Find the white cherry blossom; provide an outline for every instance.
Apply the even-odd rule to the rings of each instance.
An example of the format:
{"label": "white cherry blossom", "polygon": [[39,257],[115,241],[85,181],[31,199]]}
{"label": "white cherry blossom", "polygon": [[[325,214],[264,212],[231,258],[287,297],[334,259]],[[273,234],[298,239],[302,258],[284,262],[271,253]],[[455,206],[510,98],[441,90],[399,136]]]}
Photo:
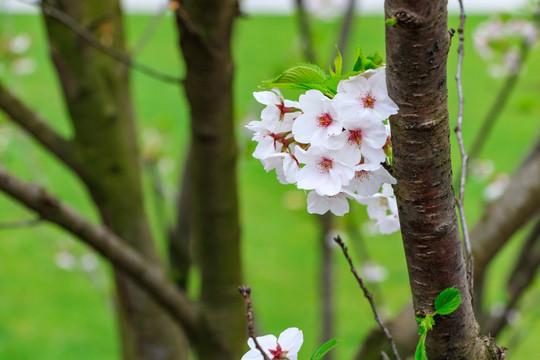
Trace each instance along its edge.
{"label": "white cherry blossom", "polygon": [[351,180],[347,188],[361,196],[370,196],[377,193],[383,184],[396,184],[396,181],[381,164],[370,164],[368,163],[357,166],[355,176]]}
{"label": "white cherry blossom", "polygon": [[385,154],[383,148],[386,142],[387,136],[385,126],[379,119],[362,118],[355,121],[349,121],[345,126],[344,130],[340,135],[329,137],[327,147],[334,149],[344,149],[341,151],[349,151],[355,154],[359,163],[361,155],[365,161],[378,164],[385,161]]}
{"label": "white cherry blossom", "polygon": [[273,89],[269,91],[254,92],[253,95],[258,102],[267,106],[261,113],[261,119],[269,121],[281,121],[288,125],[292,126],[292,122],[300,113],[298,109],[298,102],[296,102],[284,99],[279,89]]}
{"label": "white cherry blossom", "polygon": [[[297,328],[288,328],[280,334],[278,339],[273,335],[268,335],[260,337],[257,337],[257,341],[268,357],[272,360],[297,360],[298,352],[300,349],[303,342],[303,332]],[[242,358],[241,360],[264,360],[264,358],[260,351],[256,348],[254,340],[250,338],[248,342],[250,349]]]}
{"label": "white cherry blossom", "polygon": [[398,107],[388,95],[386,84],[385,67],[380,67],[378,69],[360,74],[339,82],[337,90],[338,92],[334,99],[338,108],[342,114],[347,114],[344,120],[346,126],[348,122],[354,122],[363,117],[376,118],[381,121],[398,112]]}
{"label": "white cherry blossom", "polygon": [[290,126],[282,121],[271,121],[266,120],[261,121],[252,121],[245,127],[255,132],[251,140],[258,142],[257,146],[253,154],[254,157],[261,160],[272,154],[281,152],[283,147],[283,143],[288,141],[292,137],[290,134]]}
{"label": "white cherry blossom", "polygon": [[341,133],[343,128],[343,123],[338,114],[331,99],[330,99],[317,90],[309,90],[299,98],[299,106],[303,113],[297,117],[292,126],[292,133],[297,142],[315,145],[324,145],[329,136],[333,135],[337,135]]}
{"label": "white cherry blossom", "polygon": [[339,216],[343,216],[344,214],[349,212],[349,205],[346,194],[341,192],[333,196],[321,195],[318,194],[317,191],[310,191],[307,197],[307,207],[308,213],[313,214],[318,214],[322,215],[330,211],[335,215]]}
{"label": "white cherry blossom", "polygon": [[375,225],[378,227],[380,232],[384,234],[389,234],[399,230],[399,221],[397,205],[391,184],[383,184],[381,193],[378,193],[370,197],[359,197],[358,200],[361,204],[367,205],[368,216],[376,221]]}
{"label": "white cherry blossom", "polygon": [[278,153],[272,154],[261,160],[263,164],[265,170],[268,172],[275,169],[277,177],[280,183],[285,184],[292,184],[296,183],[298,175],[300,168],[299,164],[295,156],[287,151]]}
{"label": "white cherry blossom", "polygon": [[348,153],[330,150],[320,146],[312,146],[306,151],[297,146],[295,155],[299,162],[305,164],[298,174],[297,187],[301,189],[310,190],[316,190],[321,195],[333,196],[337,194],[341,191],[342,187],[348,185],[350,180],[355,174],[354,166],[356,161],[355,159],[351,159]]}

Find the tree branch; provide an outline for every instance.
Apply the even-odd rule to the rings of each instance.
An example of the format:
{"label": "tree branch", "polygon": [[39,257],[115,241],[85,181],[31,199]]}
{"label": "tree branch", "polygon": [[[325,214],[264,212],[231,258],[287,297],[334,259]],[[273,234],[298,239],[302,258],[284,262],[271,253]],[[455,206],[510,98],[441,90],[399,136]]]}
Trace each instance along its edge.
{"label": "tree branch", "polygon": [[463,241],[465,246],[467,270],[467,276],[469,284],[469,290],[471,299],[474,303],[473,294],[473,274],[474,260],[472,256],[472,252],[464,206],[466,175],[468,156],[465,150],[462,131],[463,115],[464,101],[461,77],[464,53],[464,29],[466,16],[462,0],[459,0],[460,10],[460,25],[458,31],[459,36],[458,59],[457,69],[455,79],[456,79],[459,104],[457,124],[455,128],[456,135],[459,145],[462,160],[460,176],[459,192],[459,196],[456,200],[462,231]]}
{"label": "tree branch", "polygon": [[308,14],[305,7],[304,0],[295,0],[297,15],[297,17],[300,33],[302,50],[307,61],[311,63],[315,63],[316,61],[315,53],[313,47],[312,41],[312,37],[310,25]]}
{"label": "tree branch", "polygon": [[161,269],[157,266],[147,261],[137,252],[127,245],[107,228],[91,224],[72,209],[62,204],[58,199],[47,192],[39,186],[27,184],[0,168],[0,189],[10,196],[38,214],[43,219],[58,225],[72,234],[107,258],[115,267],[124,272],[134,281],[147,291],[147,293],[163,306],[176,321],[185,328],[194,341],[200,344],[212,341],[219,343],[218,338],[209,338],[208,334],[211,327],[204,318],[200,321],[202,315],[196,306],[188,299],[186,295],[169,282]]}
{"label": "tree branch", "polygon": [[25,228],[32,227],[38,225],[42,223],[42,219],[38,217],[38,218],[24,220],[14,221],[4,222],[0,223],[0,229],[8,229]]}
{"label": "tree branch", "polygon": [[55,155],[60,160],[77,172],[78,164],[73,156],[72,143],[62,137],[52,128],[35,112],[23,103],[0,82],[0,107],[10,119],[24,129],[36,140],[43,146]]}
{"label": "tree branch", "polygon": [[178,77],[172,76],[155,69],[147,65],[137,62],[127,54],[115,48],[103,45],[101,41],[94,34],[84,27],[79,24],[75,19],[60,10],[43,2],[41,7],[44,14],[59,21],[68,28],[93,47],[122,64],[156,79],[164,82],[176,84],[181,84],[184,80]]}
{"label": "tree branch", "polygon": [[354,266],[351,258],[348,253],[348,249],[347,248],[339,236],[334,238],[334,240],[341,248],[349,264],[351,270],[363,292],[365,297],[367,298],[369,302],[376,321],[381,329],[384,333],[390,344],[396,360],[401,360],[398,352],[393,338],[389,331],[385,326],[379,316],[374,302],[373,297],[364,284],[362,279],[358,274]]}
{"label": "tree branch", "polygon": [[540,209],[540,181],[537,180],[540,173],[540,149],[538,149],[518,171],[502,196],[489,205],[488,209],[471,232],[472,248],[475,259],[475,278],[481,276],[487,266],[493,258],[515,232],[529,221]]}
{"label": "tree branch", "polygon": [[516,307],[517,303],[526,289],[530,286],[534,279],[540,266],[540,218],[536,223],[529,235],[514,266],[514,270],[508,280],[507,284],[507,288],[510,298],[504,309],[501,313],[486,320],[484,328],[486,332],[491,334],[495,338],[508,323],[508,318],[510,314]]}
{"label": "tree branch", "polygon": [[251,289],[249,286],[240,286],[238,289],[242,296],[243,296],[246,303],[247,309],[248,331],[249,337],[253,340],[255,345],[257,349],[262,355],[264,360],[270,360],[265,352],[260,345],[255,335],[254,328],[254,322],[252,302],[250,297]]}

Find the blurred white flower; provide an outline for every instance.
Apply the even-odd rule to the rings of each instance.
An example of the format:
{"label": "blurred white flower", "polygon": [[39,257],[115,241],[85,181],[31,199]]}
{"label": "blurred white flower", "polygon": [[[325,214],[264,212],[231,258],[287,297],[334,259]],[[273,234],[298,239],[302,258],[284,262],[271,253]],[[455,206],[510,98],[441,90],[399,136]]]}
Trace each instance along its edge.
{"label": "blurred white flower", "polygon": [[13,72],[18,75],[29,75],[35,72],[35,71],[37,67],[35,60],[31,58],[25,57],[23,58],[19,58],[13,61],[11,65],[12,69]]}
{"label": "blurred white flower", "polygon": [[387,269],[380,265],[372,261],[367,261],[362,264],[361,268],[362,274],[362,278],[367,282],[376,283],[383,282],[388,277],[388,273]]}
{"label": "blurred white flower", "polygon": [[507,174],[503,173],[497,175],[494,180],[494,181],[489,184],[485,189],[483,193],[484,199],[489,202],[493,201],[500,197],[504,192],[507,187],[510,183],[510,178]]}
{"label": "blurred white flower", "polygon": [[475,178],[479,180],[484,180],[491,176],[495,169],[495,163],[490,159],[481,159],[475,158],[470,164],[470,169],[471,175]]}
{"label": "blurred white flower", "polygon": [[57,266],[61,269],[70,271],[74,269],[76,265],[76,259],[74,255],[70,252],[66,250],[60,250],[55,256],[55,262]]}
{"label": "blurred white flower", "polygon": [[85,271],[90,272],[96,270],[99,264],[98,259],[93,253],[85,253],[85,254],[81,256],[80,261],[82,267]]}
{"label": "blurred white flower", "polygon": [[11,52],[15,54],[20,55],[24,53],[30,48],[31,44],[31,37],[27,34],[21,34],[12,38],[10,42],[10,48]]}

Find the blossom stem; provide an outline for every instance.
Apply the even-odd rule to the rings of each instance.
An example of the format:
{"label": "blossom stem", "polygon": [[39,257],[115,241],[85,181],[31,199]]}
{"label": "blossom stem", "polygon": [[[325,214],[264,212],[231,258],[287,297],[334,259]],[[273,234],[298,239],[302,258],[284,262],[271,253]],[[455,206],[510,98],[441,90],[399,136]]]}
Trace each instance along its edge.
{"label": "blossom stem", "polygon": [[342,240],[338,235],[334,240],[341,248],[350,266],[351,271],[355,277],[363,292],[365,297],[367,298],[369,302],[376,321],[390,343],[393,352],[396,360],[401,360],[394,340],[391,334],[382,321],[377,311],[372,294],[368,290],[364,284],[363,280],[358,274],[354,266],[351,258],[348,253],[348,249]]}
{"label": "blossom stem", "polygon": [[238,290],[243,297],[246,303],[247,309],[248,333],[249,337],[253,340],[256,347],[262,355],[264,360],[270,360],[269,358],[258,342],[254,330],[254,320],[252,303],[250,298],[251,288],[248,286],[239,286]]}

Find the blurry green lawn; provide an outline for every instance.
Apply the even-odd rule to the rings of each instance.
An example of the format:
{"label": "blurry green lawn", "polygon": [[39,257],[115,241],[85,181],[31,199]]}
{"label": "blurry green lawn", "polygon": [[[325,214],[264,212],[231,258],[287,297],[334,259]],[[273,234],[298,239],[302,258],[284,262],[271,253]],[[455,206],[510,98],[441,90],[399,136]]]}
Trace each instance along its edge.
{"label": "blurry green lawn", "polygon": [[[239,170],[245,282],[253,287],[253,297],[259,334],[278,334],[287,327],[296,326],[304,330],[305,342],[300,356],[307,358],[319,343],[318,261],[320,248],[316,217],[306,214],[304,194],[292,186],[282,186],[250,155],[254,147],[242,125],[256,118],[261,108],[250,95],[261,80],[273,77],[283,68],[301,60],[295,21],[288,17],[257,17],[239,19],[236,35],[237,76],[235,86],[240,157]],[[119,357],[110,286],[101,267],[88,274],[79,268],[67,272],[56,265],[56,259],[67,250],[79,256],[88,251],[65,233],[44,224],[30,229],[0,230],[0,359],[41,359],[113,360]],[[171,221],[174,189],[188,138],[187,112],[182,90],[133,72],[133,91],[141,138],[148,138],[157,133],[162,136],[160,169],[165,173],[164,184],[168,194],[167,217]],[[538,132],[540,80],[540,52],[535,50],[528,62],[528,70],[521,80],[482,155],[496,162],[496,172],[512,172]],[[0,127],[10,134],[11,140],[5,151],[0,153],[0,163],[26,179],[42,184],[73,206],[95,220],[97,216],[80,184],[72,175],[19,131],[0,120]],[[58,85],[50,66],[39,17],[2,18],[4,29],[31,34],[34,40],[31,52],[38,62],[37,73],[23,78],[10,76],[5,81],[30,104],[66,135],[70,132],[59,94]],[[336,337],[347,341],[336,350],[337,359],[350,359],[359,341],[374,324],[370,309],[337,249],[335,255]],[[408,279],[399,236],[366,236],[365,242],[371,257],[388,270],[388,278],[377,287],[376,299],[384,315],[395,315],[409,299]],[[502,82],[488,77],[485,65],[476,54],[469,38],[467,42],[463,74],[466,103],[464,133],[466,145],[470,143]],[[540,335],[538,302],[540,291],[538,280],[524,302],[527,307],[516,328],[503,334],[498,343],[507,346],[511,337],[523,339],[519,347],[508,351],[512,359],[533,359],[537,353],[536,337]],[[171,74],[182,74],[172,19],[164,18],[151,41],[137,59]],[[384,26],[381,18],[361,18],[350,42],[367,53],[379,50],[384,54]],[[487,301],[491,304],[505,300],[502,290],[507,267],[512,265],[517,243],[513,242],[492,267],[491,285]],[[337,26],[331,23],[316,22],[315,39],[321,64],[327,62],[335,40]],[[482,192],[488,182],[470,179],[466,200],[469,224],[478,219],[484,207]],[[27,219],[33,216],[4,196],[0,196],[0,221]],[[456,42],[450,52],[448,81],[451,121],[455,124],[457,97],[453,78],[456,62]],[[147,175],[148,209],[152,214],[156,236],[162,240],[164,217],[157,212],[150,182]],[[150,18],[133,16],[128,19],[130,43],[135,43]],[[356,207],[346,220],[355,223],[365,232],[366,210]],[[467,26],[468,33],[481,19],[469,16]],[[454,169],[460,164],[454,141]],[[449,26],[457,27],[457,19],[452,17]],[[366,257],[357,251],[353,251],[354,258]],[[358,244],[351,244],[353,250],[359,250]],[[350,66],[350,56],[344,61]]]}

